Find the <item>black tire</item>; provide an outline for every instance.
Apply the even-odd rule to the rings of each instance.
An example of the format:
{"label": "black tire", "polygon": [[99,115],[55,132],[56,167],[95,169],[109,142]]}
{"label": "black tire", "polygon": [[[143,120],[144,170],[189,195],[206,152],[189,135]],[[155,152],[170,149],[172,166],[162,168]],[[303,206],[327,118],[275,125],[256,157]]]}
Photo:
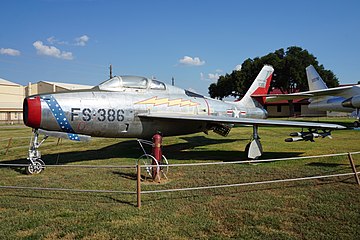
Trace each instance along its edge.
{"label": "black tire", "polygon": [[40,159],[36,159],[34,162],[34,164],[29,164],[25,169],[27,175],[40,174],[44,169],[45,171],[45,163]]}

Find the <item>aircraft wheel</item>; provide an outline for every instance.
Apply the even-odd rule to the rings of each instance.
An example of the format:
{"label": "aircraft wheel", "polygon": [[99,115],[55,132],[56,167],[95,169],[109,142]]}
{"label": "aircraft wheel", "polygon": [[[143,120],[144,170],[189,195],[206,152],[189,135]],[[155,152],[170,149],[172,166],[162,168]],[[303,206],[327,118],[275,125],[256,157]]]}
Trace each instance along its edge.
{"label": "aircraft wheel", "polygon": [[31,163],[25,168],[26,174],[30,175],[37,174],[41,173],[45,168],[45,163],[40,159],[36,159],[34,162],[34,164],[31,164]]}
{"label": "aircraft wheel", "polygon": [[158,166],[158,162],[152,155],[148,154],[144,154],[138,158],[138,163],[145,165],[145,169],[147,174],[151,177],[152,177],[152,167],[151,167],[153,160]]}
{"label": "aircraft wheel", "polygon": [[357,128],[359,128],[360,126],[360,122],[359,121],[355,121],[354,123],[354,127]]}
{"label": "aircraft wheel", "polygon": [[169,167],[168,166],[168,162],[167,158],[163,155],[162,156],[162,161],[160,165],[161,165],[160,170],[165,178],[168,179],[167,176],[168,171]]}

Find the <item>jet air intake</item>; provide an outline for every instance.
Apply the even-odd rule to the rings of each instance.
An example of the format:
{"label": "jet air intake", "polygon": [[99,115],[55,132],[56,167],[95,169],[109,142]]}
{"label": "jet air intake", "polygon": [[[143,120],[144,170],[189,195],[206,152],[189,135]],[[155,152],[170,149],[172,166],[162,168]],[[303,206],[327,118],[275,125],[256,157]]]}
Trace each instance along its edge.
{"label": "jet air intake", "polygon": [[41,106],[40,97],[38,96],[34,96],[32,97],[28,97],[24,99],[23,106],[23,120],[25,125],[29,127],[35,128],[39,128],[40,127],[41,119]]}
{"label": "jet air intake", "polygon": [[360,95],[358,95],[347,99],[342,102],[342,106],[344,107],[353,108],[360,108]]}

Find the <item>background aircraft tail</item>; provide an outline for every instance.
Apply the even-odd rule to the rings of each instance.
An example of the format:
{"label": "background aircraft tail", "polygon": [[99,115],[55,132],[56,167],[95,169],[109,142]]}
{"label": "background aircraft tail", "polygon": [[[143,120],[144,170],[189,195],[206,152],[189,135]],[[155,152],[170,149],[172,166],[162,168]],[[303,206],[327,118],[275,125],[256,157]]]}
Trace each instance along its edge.
{"label": "background aircraft tail", "polygon": [[240,101],[239,103],[241,103],[248,107],[259,107],[257,103],[264,105],[266,96],[267,95],[274,70],[273,66],[268,65],[264,65],[264,66],[261,70],[248,90],[245,95]]}
{"label": "background aircraft tail", "polygon": [[327,89],[328,87],[315,69],[312,65],[311,65],[306,68],[306,70],[307,78],[310,91],[323,89]]}

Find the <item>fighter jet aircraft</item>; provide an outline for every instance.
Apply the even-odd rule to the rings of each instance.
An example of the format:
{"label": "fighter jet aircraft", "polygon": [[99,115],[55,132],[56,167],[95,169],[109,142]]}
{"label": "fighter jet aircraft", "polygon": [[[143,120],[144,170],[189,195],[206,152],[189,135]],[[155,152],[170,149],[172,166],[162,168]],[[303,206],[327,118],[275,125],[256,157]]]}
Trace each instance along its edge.
{"label": "fighter jet aircraft", "polygon": [[[190,91],[171,86],[157,80],[136,76],[116,76],[102,83],[90,90],[75,91],[63,93],[53,93],[30,96],[24,99],[23,108],[24,123],[34,129],[34,136],[29,151],[28,159],[30,163],[26,170],[30,174],[41,172],[45,164],[41,159],[38,149],[42,142],[49,136],[62,137],[77,141],[86,140],[91,136],[96,137],[123,138],[149,138],[160,130],[165,137],[170,136],[212,131],[226,137],[234,125],[253,125],[253,136],[247,147],[249,158],[256,158],[262,155],[262,148],[257,128],[262,125],[287,126],[306,128],[309,132],[301,132],[296,139],[301,140],[313,140],[313,138],[330,136],[330,131],[334,129],[344,129],[343,125],[303,122],[265,120],[267,113],[262,105],[266,97],[262,96],[268,92],[274,69],[270,66],[265,65],[260,72],[243,98],[237,102],[228,102],[212,99]],[[39,132],[45,135],[43,140],[39,142]]]}
{"label": "fighter jet aircraft", "polygon": [[312,65],[309,65],[306,69],[308,83],[310,91],[300,92],[291,94],[271,95],[267,96],[266,102],[271,102],[281,100],[299,99],[308,98],[310,103],[308,106],[309,109],[321,111],[355,112],[356,118],[357,119],[354,123],[354,127],[359,127],[360,125],[359,118],[360,120],[360,84],[352,86],[346,86],[331,88],[329,89],[323,80]]}

